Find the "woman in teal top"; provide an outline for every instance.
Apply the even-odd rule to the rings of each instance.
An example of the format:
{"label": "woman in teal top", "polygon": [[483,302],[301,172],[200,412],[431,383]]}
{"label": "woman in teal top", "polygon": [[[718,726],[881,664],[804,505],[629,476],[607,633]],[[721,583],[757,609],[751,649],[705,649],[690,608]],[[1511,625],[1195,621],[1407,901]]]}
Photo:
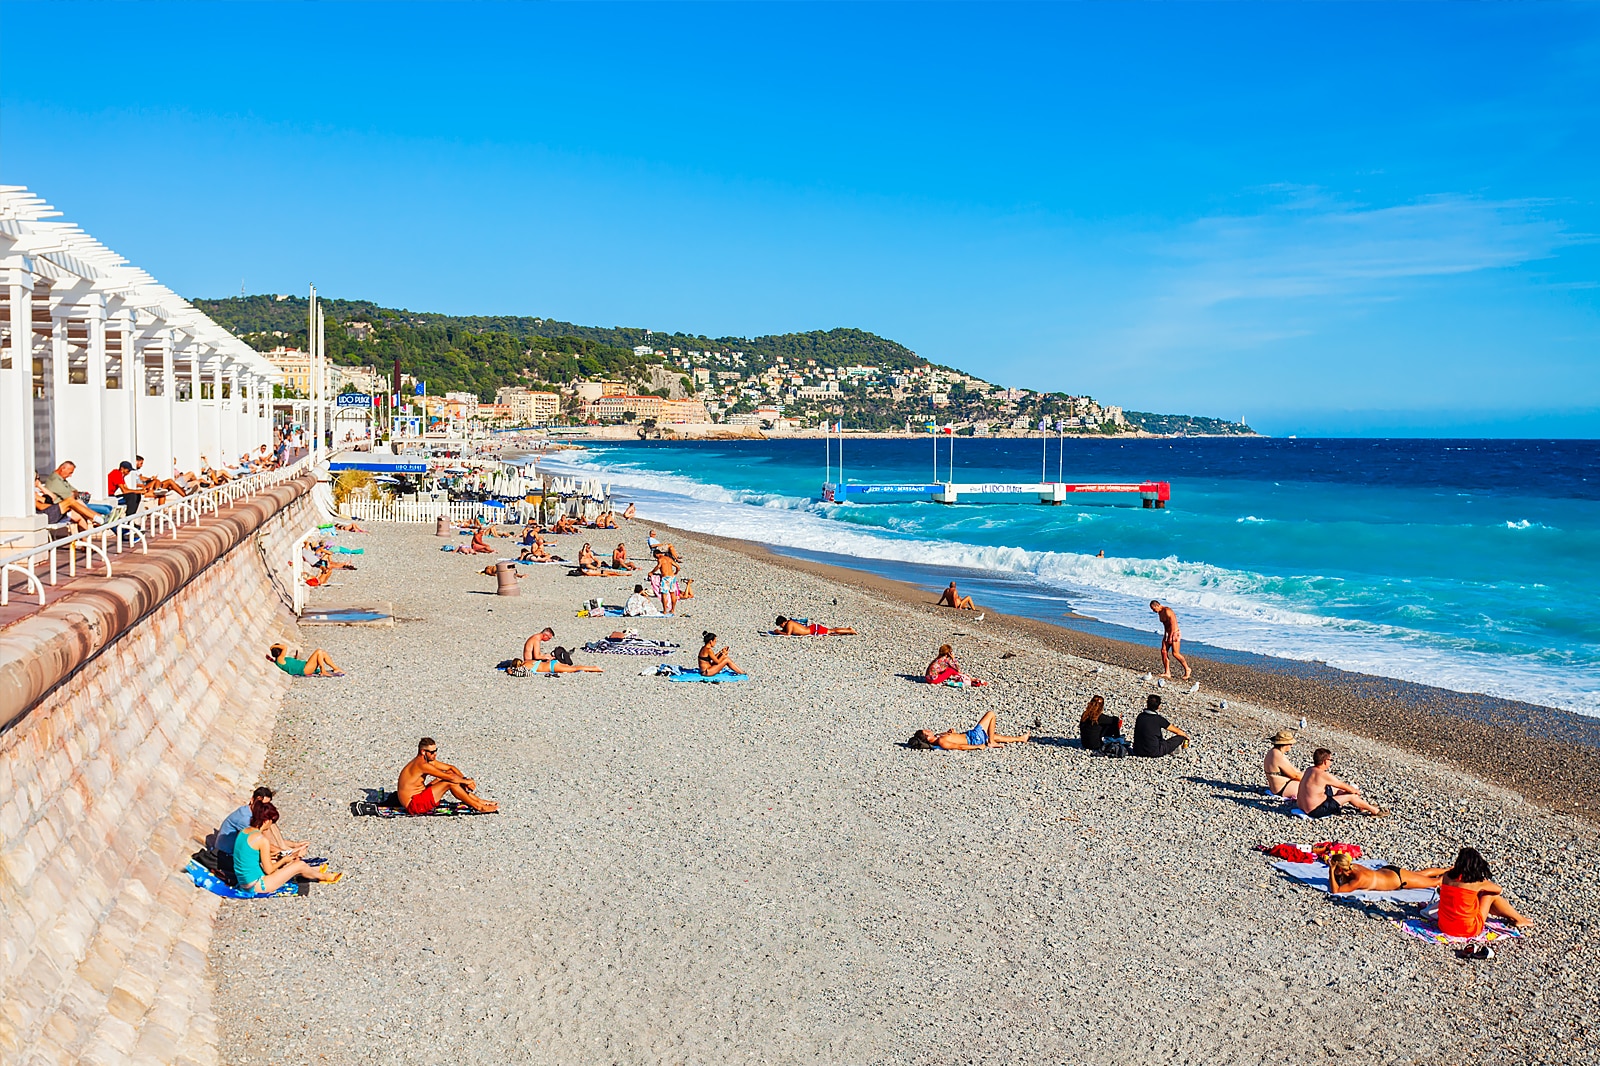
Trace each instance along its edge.
{"label": "woman in teal top", "polygon": [[314,650],[307,659],[289,657],[285,644],[275,643],[269,648],[269,657],[281,670],[293,676],[320,676],[341,677],[345,674],[334,664],[325,651],[320,649]]}
{"label": "woman in teal top", "polygon": [[242,891],[268,896],[296,876],[325,883],[334,883],[342,878],[342,874],[311,866],[299,859],[277,858],[264,830],[278,821],[279,813],[271,802],[263,802],[252,812],[250,828],[239,835],[234,845],[233,866],[238,888]]}

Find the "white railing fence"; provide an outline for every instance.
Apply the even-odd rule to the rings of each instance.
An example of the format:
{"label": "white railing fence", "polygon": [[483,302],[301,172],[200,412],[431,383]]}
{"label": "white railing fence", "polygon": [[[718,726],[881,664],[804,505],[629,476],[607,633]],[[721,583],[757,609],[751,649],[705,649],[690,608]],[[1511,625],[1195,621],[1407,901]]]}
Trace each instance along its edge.
{"label": "white railing fence", "polygon": [[354,520],[409,523],[433,523],[441,514],[453,522],[464,523],[474,519],[501,524],[521,524],[531,520],[538,514],[538,505],[516,500],[499,507],[483,502],[446,501],[401,501],[350,499],[340,506],[340,513]]}
{"label": "white railing fence", "polygon": [[113,571],[110,556],[134,545],[147,554],[150,540],[165,535],[175,538],[182,527],[202,524],[204,515],[216,515],[220,508],[283,481],[299,477],[309,470],[309,460],[304,458],[285,467],[250,475],[181,497],[173,494],[160,506],[142,507],[134,515],[0,557],[0,606],[9,606],[12,580],[22,578],[25,595],[36,595],[41,607],[47,598],[38,571],[43,566],[51,586],[58,584],[64,551],[67,577],[77,576],[80,551],[86,569],[101,570],[109,577]]}

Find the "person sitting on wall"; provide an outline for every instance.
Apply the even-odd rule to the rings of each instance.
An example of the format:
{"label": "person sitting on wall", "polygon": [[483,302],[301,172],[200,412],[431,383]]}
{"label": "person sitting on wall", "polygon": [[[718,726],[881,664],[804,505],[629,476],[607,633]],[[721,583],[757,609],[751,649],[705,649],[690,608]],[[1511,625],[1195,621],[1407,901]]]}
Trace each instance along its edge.
{"label": "person sitting on wall", "polygon": [[53,525],[64,522],[70,526],[73,532],[82,532],[94,527],[96,523],[76,510],[66,511],[53,495],[46,490],[40,478],[37,474],[34,479],[34,506],[35,512],[44,516],[47,523]]}
{"label": "person sitting on wall", "polygon": [[63,515],[71,513],[84,520],[91,526],[100,524],[111,511],[110,505],[91,504],[87,502],[87,494],[79,491],[68,480],[76,470],[75,464],[70,460],[64,461],[48,474],[38,475],[45,491],[51,498],[51,502],[59,506]]}
{"label": "person sitting on wall", "polygon": [[268,657],[284,672],[293,676],[343,677],[345,675],[322,649],[316,649],[305,659],[290,657],[287,653],[287,646],[282,643],[275,643],[270,647]]}
{"label": "person sitting on wall", "polygon": [[487,813],[498,811],[498,805],[475,796],[476,781],[466,776],[455,766],[445,763],[437,758],[437,744],[432,737],[424,737],[418,742],[418,755],[403,767],[399,775],[396,795],[401,808],[413,815],[425,815],[433,811],[447,794],[454,796],[476,811]]}
{"label": "person sitting on wall", "polygon": [[129,486],[128,479],[134,469],[132,462],[124,460],[108,474],[107,496],[118,499],[126,514],[130,516],[137,512],[143,498],[142,494]]}

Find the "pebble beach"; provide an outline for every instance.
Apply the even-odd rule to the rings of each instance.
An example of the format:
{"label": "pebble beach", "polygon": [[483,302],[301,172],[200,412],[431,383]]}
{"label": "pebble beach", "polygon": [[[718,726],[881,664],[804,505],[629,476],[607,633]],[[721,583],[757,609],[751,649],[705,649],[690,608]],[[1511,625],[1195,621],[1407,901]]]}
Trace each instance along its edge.
{"label": "pebble beach", "polygon": [[[576,618],[579,603],[596,595],[620,605],[634,580],[568,577],[564,567],[524,567],[519,597],[497,597],[483,557],[442,552],[430,525],[380,525],[340,542],[366,551],[312,605],[390,605],[394,627],[304,627],[295,641],[328,651],[348,677],[296,680],[280,711],[265,771],[290,838],[305,839],[346,878],[303,895],[224,906],[209,955],[228,1063],[1015,1063],[1593,1063],[1600,1055],[1600,890],[1595,824],[1398,741],[1350,732],[1350,718],[1252,702],[1174,684],[1158,690],[1135,666],[1091,660],[1028,628],[940,609],[817,571],[672,530],[697,594],[671,619]],[[1408,868],[1450,864],[1459,846],[1477,846],[1533,929],[1481,963],[1402,934],[1394,905],[1342,902],[1282,877],[1253,846],[1332,839]],[[675,684],[639,673],[661,659],[574,652],[604,674],[514,678],[493,669],[546,624],[572,649],[624,626],[682,645],[666,662],[692,664],[702,630],[713,630],[752,679],[743,684]],[[1337,752],[1335,769],[1393,816],[1294,821],[1260,789],[1265,738],[1285,727],[1300,732],[1299,765],[1320,745]],[[396,819],[352,816],[351,803],[388,789],[425,734],[502,809],[483,817]],[[1077,718],[1095,692],[1129,721],[1154,690],[1193,743],[1165,760],[1094,758],[1077,746]],[[915,728],[968,727],[992,709],[1005,733],[1033,730],[1034,742],[975,752],[923,752],[903,746]],[[922,669],[942,642],[988,687],[962,690],[920,684]],[[778,613],[858,628],[858,637],[761,637]],[[586,538],[604,555],[620,539],[645,560],[645,525],[556,539],[568,559]]]}

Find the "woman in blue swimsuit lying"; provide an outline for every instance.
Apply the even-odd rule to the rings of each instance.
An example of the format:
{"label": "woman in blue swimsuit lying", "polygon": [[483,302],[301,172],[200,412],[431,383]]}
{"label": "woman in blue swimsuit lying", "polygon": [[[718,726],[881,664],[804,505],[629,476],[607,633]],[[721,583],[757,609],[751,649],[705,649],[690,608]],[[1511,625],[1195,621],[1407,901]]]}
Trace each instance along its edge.
{"label": "woman in blue swimsuit lying", "polygon": [[918,730],[908,741],[908,747],[923,750],[939,749],[960,751],[978,750],[1005,744],[1026,742],[1031,738],[1029,733],[1013,736],[999,734],[995,731],[996,715],[992,710],[985,713],[975,726],[965,731],[954,729],[939,733],[926,729]]}

